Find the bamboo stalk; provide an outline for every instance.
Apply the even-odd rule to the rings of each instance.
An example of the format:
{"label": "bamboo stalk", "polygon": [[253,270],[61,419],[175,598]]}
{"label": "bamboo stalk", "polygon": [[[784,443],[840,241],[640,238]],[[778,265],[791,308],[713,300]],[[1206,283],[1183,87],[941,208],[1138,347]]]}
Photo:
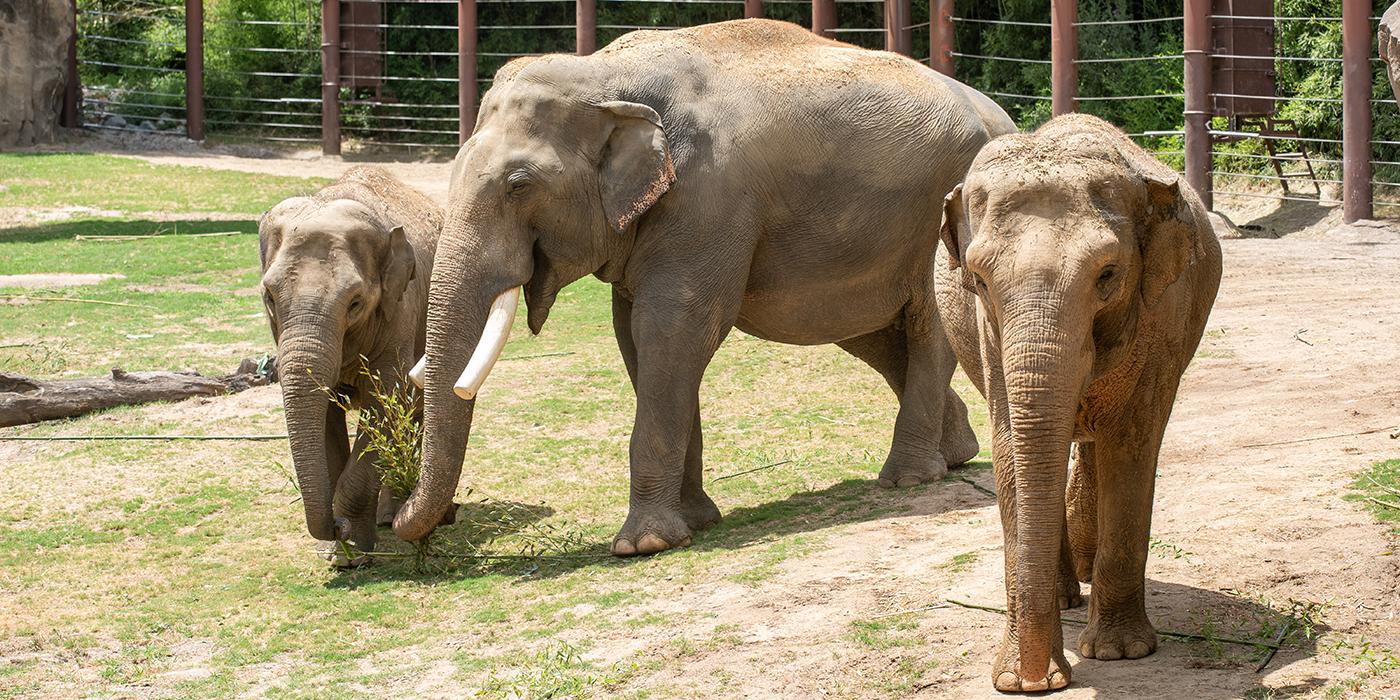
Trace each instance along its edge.
{"label": "bamboo stalk", "polygon": [[0,299],[7,299],[41,301],[56,301],[105,305],[122,307],[150,309],[155,310],[155,306],[136,304],[72,297],[44,296],[37,296],[21,294],[2,294]]}
{"label": "bamboo stalk", "polygon": [[117,242],[159,238],[167,238],[188,237],[192,238],[203,237],[215,237],[239,235],[252,235],[257,231],[221,231],[219,232],[212,232],[188,234],[180,234],[176,233],[168,234],[157,233],[153,234],[127,235],[74,235],[74,241],[102,242]]}
{"label": "bamboo stalk", "polygon": [[[1276,650],[1281,647],[1278,643],[1273,644],[1266,642],[1240,640],[1222,637],[1217,637],[1165,630],[1157,630],[1158,634],[1167,637],[1190,640],[1225,643],[1243,646]],[[951,604],[966,608],[993,612],[1004,615],[1008,614],[1005,609],[968,603],[946,597],[945,601]],[[1061,617],[1060,622],[1081,625],[1087,625],[1087,621]]]}
{"label": "bamboo stalk", "polygon": [[110,436],[92,435],[34,436],[24,435],[0,435],[0,441],[118,441],[123,440],[144,441],[179,441],[183,440],[194,441],[266,441],[287,439],[287,434],[273,434],[271,435],[114,435]]}
{"label": "bamboo stalk", "polygon": [[789,464],[793,460],[785,460],[778,462],[735,473],[713,478],[711,482],[716,482],[740,476],[774,468],[781,465]]}
{"label": "bamboo stalk", "polygon": [[1284,445],[1345,437],[1360,436],[1389,431],[1389,427],[1377,428],[1354,432],[1333,434],[1287,440],[1272,442],[1251,444],[1243,445],[1242,448],[1251,448]]}

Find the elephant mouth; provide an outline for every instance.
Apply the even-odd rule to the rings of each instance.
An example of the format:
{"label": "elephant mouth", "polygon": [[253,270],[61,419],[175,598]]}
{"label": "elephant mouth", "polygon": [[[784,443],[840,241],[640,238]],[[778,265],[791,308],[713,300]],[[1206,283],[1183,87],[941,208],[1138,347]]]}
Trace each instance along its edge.
{"label": "elephant mouth", "polygon": [[536,241],[532,251],[533,269],[530,279],[524,286],[526,304],[528,313],[527,318],[530,330],[533,335],[538,335],[547,319],[551,309],[556,300],[557,294],[562,285],[558,283],[557,268]]}

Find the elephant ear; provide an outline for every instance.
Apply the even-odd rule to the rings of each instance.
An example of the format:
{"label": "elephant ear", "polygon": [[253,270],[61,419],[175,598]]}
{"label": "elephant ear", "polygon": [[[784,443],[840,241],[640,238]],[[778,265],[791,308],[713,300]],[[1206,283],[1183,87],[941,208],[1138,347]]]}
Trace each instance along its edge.
{"label": "elephant ear", "polygon": [[416,275],[416,259],[413,247],[408,241],[403,226],[395,226],[390,230],[381,265],[381,305],[396,304],[402,296],[408,284]]}
{"label": "elephant ear", "polygon": [[944,202],[940,236],[949,257],[949,270],[956,270],[962,268],[962,285],[969,290],[974,290],[974,284],[970,272],[961,266],[965,246],[970,242],[970,226],[967,219],[962,194],[963,188],[960,182],[945,197]]}
{"label": "elephant ear", "polygon": [[1141,287],[1142,297],[1147,307],[1155,306],[1163,294],[1197,258],[1200,253],[1199,228],[1195,210],[1181,186],[1179,177],[1174,173],[1159,172],[1155,169],[1139,173],[1146,189],[1146,223],[1142,238],[1138,241],[1143,263]]}
{"label": "elephant ear", "polygon": [[648,105],[623,101],[610,101],[597,105],[605,111],[606,137],[599,164],[598,182],[604,212],[610,226],[619,234],[657,202],[676,179],[669,146],[658,114]]}
{"label": "elephant ear", "polygon": [[310,200],[305,197],[293,197],[284,200],[275,205],[261,216],[259,220],[259,250],[262,269],[266,271],[280,246],[282,239],[283,227],[293,214],[302,209]]}

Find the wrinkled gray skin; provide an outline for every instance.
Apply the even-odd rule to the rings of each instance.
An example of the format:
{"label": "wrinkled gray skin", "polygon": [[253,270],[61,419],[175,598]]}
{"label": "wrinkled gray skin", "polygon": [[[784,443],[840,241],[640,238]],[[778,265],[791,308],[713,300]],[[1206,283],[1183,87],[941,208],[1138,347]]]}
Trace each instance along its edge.
{"label": "wrinkled gray skin", "polygon": [[501,292],[523,284],[530,330],[539,332],[560,288],[590,273],[612,285],[615,334],[638,399],[630,450],[630,512],[611,548],[618,555],[647,554],[690,543],[693,532],[718,522],[720,513],[703,488],[698,387],[712,355],[732,327],[765,339],[794,344],[836,343],[880,372],[902,400],[882,480],[895,485],[932,480],[978,452],[964,406],[948,386],[955,364],[934,308],[931,268],[942,201],[987,139],[1015,128],[1004,112],[986,97],[907,58],[828,41],[790,23],[747,19],[681,30],[632,32],[590,57],[555,55],[507,64],[483,100],[474,134],[458,154],[429,302],[425,399],[425,463],[421,484],[394,521],[397,534],[412,541],[429,533],[457,487],[474,404],[456,397],[451,389],[481,336],[489,305]]}
{"label": "wrinkled gray skin", "polygon": [[1397,103],[1400,104],[1400,2],[1392,4],[1385,12],[1378,23],[1378,49],[1381,59],[1386,63],[1388,79]]}
{"label": "wrinkled gray skin", "polygon": [[[335,183],[310,196],[286,199],[264,214],[259,225],[263,299],[278,349],[278,363],[292,457],[310,535],[321,541],[347,540],[361,551],[373,551],[376,540],[376,509],[381,522],[390,520],[398,505],[379,491],[378,456],[365,453],[363,433],[352,447],[348,438],[345,412],[330,401],[324,388],[334,387],[348,397],[350,407],[362,409],[373,407],[362,366],[379,375],[388,386],[405,375],[424,347],[427,290],[442,214],[440,207],[380,169],[362,166],[351,169]],[[337,565],[353,564],[337,554]]]}
{"label": "wrinkled gray skin", "polygon": [[[1063,654],[1059,608],[1078,604],[1078,581],[1093,581],[1088,623],[1077,641],[1081,656],[1103,660],[1144,657],[1156,648],[1156,635],[1144,608],[1144,576],[1158,452],[1180,379],[1199,342],[1220,281],[1221,251],[1199,198],[1176,175],[1107,123],[1084,114],[1055,118],[1033,134],[998,137],[979,154],[961,187],[948,195],[938,261],[938,305],[960,363],[988,401],[993,430],[993,458],[1005,542],[1007,625],[993,671],[994,686],[1001,691],[1039,691],[1067,686],[1071,670]],[[1074,472],[1066,494],[1066,471],[1073,443]]]}

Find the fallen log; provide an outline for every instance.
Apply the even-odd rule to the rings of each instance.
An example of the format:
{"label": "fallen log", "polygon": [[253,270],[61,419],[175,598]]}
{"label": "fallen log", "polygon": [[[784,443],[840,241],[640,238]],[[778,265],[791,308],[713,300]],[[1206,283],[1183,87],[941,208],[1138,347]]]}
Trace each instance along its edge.
{"label": "fallen log", "polygon": [[0,427],[5,427],[73,417],[118,406],[163,401],[178,401],[197,396],[216,396],[234,393],[277,381],[271,362],[243,361],[234,373],[219,377],[209,377],[190,372],[127,372],[115,367],[108,377],[52,380],[38,380],[0,371]]}

